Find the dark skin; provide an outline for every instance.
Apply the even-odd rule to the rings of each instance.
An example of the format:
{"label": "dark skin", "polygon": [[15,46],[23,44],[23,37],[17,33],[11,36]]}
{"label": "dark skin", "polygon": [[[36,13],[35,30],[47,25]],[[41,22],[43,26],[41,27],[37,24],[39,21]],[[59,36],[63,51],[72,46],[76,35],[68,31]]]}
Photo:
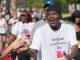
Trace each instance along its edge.
{"label": "dark skin", "polygon": [[23,16],[22,14],[20,18],[23,23],[27,23],[28,21],[27,17],[24,13]]}
{"label": "dark skin", "polygon": [[[55,31],[59,30],[61,26],[60,19],[60,18],[57,12],[55,11],[49,11],[51,12],[46,12],[46,16],[47,22],[48,22],[50,27],[51,27],[51,29]],[[64,55],[66,59],[67,60],[72,60],[75,56],[76,55],[78,50],[78,46],[77,45],[73,45],[71,48],[71,52],[68,56],[64,51]],[[36,56],[35,55],[37,54],[37,50],[31,50],[34,52],[32,54],[34,55],[30,57],[30,60],[36,60]]]}
{"label": "dark skin", "polygon": [[46,18],[49,24],[53,31],[54,29],[55,31],[60,29],[61,25],[59,17],[57,12],[53,11],[49,11],[51,12],[46,13]]}

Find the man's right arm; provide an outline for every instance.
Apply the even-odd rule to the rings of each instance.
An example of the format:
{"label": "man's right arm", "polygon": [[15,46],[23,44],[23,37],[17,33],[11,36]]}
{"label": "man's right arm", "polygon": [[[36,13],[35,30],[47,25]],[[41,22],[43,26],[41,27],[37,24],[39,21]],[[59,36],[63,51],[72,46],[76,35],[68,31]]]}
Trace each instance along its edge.
{"label": "man's right arm", "polygon": [[30,52],[30,60],[37,60],[37,53],[38,51],[34,49],[31,49]]}

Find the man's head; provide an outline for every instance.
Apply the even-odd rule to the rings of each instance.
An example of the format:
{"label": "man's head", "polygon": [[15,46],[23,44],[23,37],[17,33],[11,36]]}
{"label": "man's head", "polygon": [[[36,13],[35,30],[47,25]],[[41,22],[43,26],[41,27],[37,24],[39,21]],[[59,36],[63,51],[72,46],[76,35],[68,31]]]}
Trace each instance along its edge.
{"label": "man's head", "polygon": [[45,15],[48,22],[50,26],[50,27],[55,28],[57,28],[60,24],[60,20],[61,16],[60,7],[56,4],[52,6],[49,6],[46,10],[46,15]]}
{"label": "man's head", "polygon": [[[52,6],[56,4],[55,2],[50,1],[46,1],[44,4],[44,14],[46,14],[46,9],[50,6]],[[44,16],[44,20],[47,20],[45,18]]]}

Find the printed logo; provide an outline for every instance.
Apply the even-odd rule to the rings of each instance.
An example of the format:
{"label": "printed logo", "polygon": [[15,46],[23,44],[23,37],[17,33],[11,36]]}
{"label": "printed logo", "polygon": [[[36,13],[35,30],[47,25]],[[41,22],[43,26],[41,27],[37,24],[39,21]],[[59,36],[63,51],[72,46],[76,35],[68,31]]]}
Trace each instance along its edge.
{"label": "printed logo", "polygon": [[30,31],[27,29],[23,29],[23,31],[21,33],[22,38],[23,38],[27,37],[29,40],[30,36]]}
{"label": "printed logo", "polygon": [[59,51],[57,51],[57,58],[62,58],[64,56],[63,52]]}

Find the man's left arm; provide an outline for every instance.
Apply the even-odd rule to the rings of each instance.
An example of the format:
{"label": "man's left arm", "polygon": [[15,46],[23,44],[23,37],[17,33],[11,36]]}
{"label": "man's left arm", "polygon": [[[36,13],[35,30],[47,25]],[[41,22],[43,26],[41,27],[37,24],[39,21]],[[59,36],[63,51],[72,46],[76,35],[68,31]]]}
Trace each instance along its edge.
{"label": "man's left arm", "polygon": [[74,58],[76,55],[78,51],[78,47],[79,46],[75,45],[71,47],[71,52],[68,56],[64,51],[65,58],[68,60],[70,60],[74,59]]}
{"label": "man's left arm", "polygon": [[65,54],[65,57],[68,59],[66,60],[70,60],[74,59],[74,58],[76,55],[78,51],[78,47],[77,42],[76,34],[75,30],[73,26],[71,26],[69,32],[68,30],[69,34],[68,32],[69,42],[71,46],[71,53],[68,55]]}
{"label": "man's left arm", "polygon": [[71,48],[71,52],[69,56],[70,56],[71,60],[72,58],[73,60],[76,55],[78,51],[78,45],[73,45]]}

